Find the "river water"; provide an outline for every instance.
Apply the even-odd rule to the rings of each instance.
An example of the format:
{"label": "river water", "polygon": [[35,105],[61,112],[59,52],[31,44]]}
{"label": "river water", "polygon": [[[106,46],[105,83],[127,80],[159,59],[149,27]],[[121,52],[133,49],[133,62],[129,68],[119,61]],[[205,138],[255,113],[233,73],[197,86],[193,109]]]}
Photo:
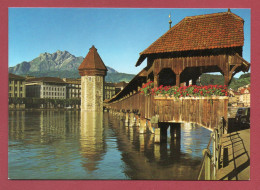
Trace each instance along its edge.
{"label": "river water", "polygon": [[9,111],[9,133],[8,174],[10,179],[130,179],[171,180],[196,180],[202,158],[202,150],[206,147],[210,137],[210,131],[202,127],[190,125],[181,125],[181,135],[179,139],[171,139],[169,134],[167,143],[155,144],[153,142],[154,134],[139,134],[136,127],[126,127],[123,121],[109,113],[88,113],[76,111],[33,110],[35,111]]}

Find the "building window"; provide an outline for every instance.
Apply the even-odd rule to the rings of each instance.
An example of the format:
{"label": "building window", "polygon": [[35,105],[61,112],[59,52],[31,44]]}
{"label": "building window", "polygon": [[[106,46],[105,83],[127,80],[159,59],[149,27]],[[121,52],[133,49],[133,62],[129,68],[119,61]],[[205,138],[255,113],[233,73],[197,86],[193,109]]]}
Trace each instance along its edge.
{"label": "building window", "polygon": [[23,94],[21,92],[20,97],[23,97]]}
{"label": "building window", "polygon": [[15,91],[17,91],[17,87],[15,87]]}
{"label": "building window", "polygon": [[12,87],[10,85],[9,90],[12,90]]}
{"label": "building window", "polygon": [[88,78],[91,83],[91,77],[88,77]]}
{"label": "building window", "polygon": [[22,89],[24,88],[20,87],[20,91],[22,91]]}

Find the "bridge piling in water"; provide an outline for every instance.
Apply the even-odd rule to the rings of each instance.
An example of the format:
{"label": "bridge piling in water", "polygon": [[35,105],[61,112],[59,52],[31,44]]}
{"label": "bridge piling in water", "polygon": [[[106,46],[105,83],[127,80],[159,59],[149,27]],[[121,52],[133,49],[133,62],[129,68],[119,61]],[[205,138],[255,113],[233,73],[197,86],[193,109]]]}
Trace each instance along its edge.
{"label": "bridge piling in water", "polygon": [[142,118],[141,117],[140,122],[139,133],[142,134],[146,132],[146,119]]}
{"label": "bridge piling in water", "polygon": [[129,115],[129,126],[133,127],[136,123],[135,118],[135,114],[132,112],[130,112]]}
{"label": "bridge piling in water", "polygon": [[181,135],[181,123],[170,123],[170,129],[171,139],[175,139],[175,138],[179,139]]}
{"label": "bridge piling in water", "polygon": [[128,126],[129,126],[129,113],[127,111],[125,114],[125,125]]}

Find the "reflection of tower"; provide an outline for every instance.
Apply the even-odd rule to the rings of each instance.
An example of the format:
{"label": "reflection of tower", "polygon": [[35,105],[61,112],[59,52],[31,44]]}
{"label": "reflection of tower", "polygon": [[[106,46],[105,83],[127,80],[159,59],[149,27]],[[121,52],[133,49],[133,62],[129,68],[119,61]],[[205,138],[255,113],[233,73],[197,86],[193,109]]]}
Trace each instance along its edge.
{"label": "reflection of tower", "polygon": [[103,155],[105,151],[105,144],[103,136],[104,135],[103,130],[103,112],[87,112],[82,111],[81,114],[81,121],[80,136],[81,156],[85,158],[84,161],[83,166],[87,168],[88,171],[93,171],[97,169],[96,165],[97,165],[102,158]]}
{"label": "reflection of tower", "polygon": [[92,46],[89,51],[87,55],[81,64],[78,69],[81,76],[81,110],[94,111],[103,111],[103,105],[104,83],[104,76],[106,75],[107,69],[98,53],[96,47]]}

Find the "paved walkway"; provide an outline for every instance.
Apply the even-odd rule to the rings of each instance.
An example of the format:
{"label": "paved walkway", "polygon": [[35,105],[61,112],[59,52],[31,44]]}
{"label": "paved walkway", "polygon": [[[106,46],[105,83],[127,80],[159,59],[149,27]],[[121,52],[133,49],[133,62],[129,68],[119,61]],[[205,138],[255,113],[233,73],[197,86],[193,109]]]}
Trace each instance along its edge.
{"label": "paved walkway", "polygon": [[222,149],[220,161],[220,168],[217,173],[217,180],[249,180],[250,178],[250,129],[245,129],[243,130],[237,131],[227,134],[223,135],[222,144]]}

